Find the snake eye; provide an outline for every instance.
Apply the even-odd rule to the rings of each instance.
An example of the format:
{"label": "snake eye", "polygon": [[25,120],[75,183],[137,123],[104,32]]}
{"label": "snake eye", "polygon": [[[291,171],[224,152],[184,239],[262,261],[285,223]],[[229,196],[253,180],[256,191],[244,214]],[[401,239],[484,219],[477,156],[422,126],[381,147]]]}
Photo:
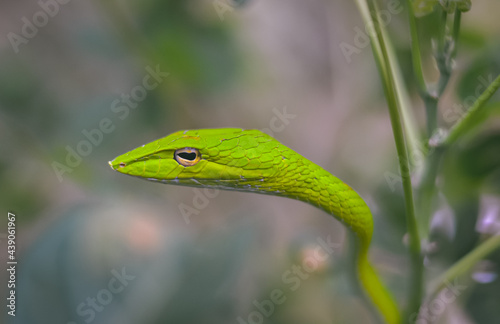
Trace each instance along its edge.
{"label": "snake eye", "polygon": [[175,151],[174,155],[174,159],[181,165],[186,166],[184,167],[192,166],[198,163],[201,159],[201,154],[198,149],[194,148],[183,148]]}

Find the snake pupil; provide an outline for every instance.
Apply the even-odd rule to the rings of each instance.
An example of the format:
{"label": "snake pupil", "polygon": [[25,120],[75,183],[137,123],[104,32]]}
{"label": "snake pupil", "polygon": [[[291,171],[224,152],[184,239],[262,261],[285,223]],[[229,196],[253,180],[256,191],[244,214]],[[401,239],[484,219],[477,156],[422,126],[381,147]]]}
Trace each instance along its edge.
{"label": "snake pupil", "polygon": [[189,153],[185,152],[182,152],[178,153],[178,156],[183,159],[190,161],[194,161],[196,158],[196,152]]}
{"label": "snake pupil", "polygon": [[185,167],[187,167],[195,165],[201,160],[201,155],[198,149],[194,148],[186,147],[187,148],[182,148],[175,151],[174,155],[174,159],[181,165]]}

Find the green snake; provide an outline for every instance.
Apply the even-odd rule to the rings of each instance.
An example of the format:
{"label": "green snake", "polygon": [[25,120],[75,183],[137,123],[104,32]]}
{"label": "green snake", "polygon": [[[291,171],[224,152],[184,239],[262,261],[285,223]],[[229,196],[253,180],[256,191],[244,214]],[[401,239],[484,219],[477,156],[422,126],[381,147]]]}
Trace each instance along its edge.
{"label": "green snake", "polygon": [[397,306],[389,292],[384,286],[368,260],[368,253],[373,231],[373,221],[371,213],[366,203],[352,188],[322,168],[282,144],[270,136],[258,130],[245,130],[232,128],[179,131],[137,148],[116,158],[108,163],[115,171],[153,181],[169,184],[243,191],[287,197],[309,203],[331,214],[343,223],[353,232],[356,244],[355,271],[362,288],[382,317],[389,324],[399,323],[400,317]]}

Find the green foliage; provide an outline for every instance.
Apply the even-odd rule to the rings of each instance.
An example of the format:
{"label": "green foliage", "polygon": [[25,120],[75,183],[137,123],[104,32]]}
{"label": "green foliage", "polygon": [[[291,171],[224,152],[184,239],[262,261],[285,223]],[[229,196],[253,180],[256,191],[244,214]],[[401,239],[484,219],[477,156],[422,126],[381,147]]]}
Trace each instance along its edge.
{"label": "green foliage", "polygon": [[[397,99],[401,94],[391,71],[399,68],[391,59],[385,44],[390,43],[389,38],[378,23],[376,1],[367,0],[367,4],[363,1],[358,1],[361,13],[367,24],[373,19],[376,32],[371,37],[375,59],[385,88],[399,159],[406,207],[407,229],[410,236],[409,252],[412,262],[412,287],[409,291],[409,305],[407,316],[424,316],[428,305],[420,306],[425,301],[421,294],[423,287],[422,275],[425,270],[419,258],[420,249],[415,249],[414,243],[420,245],[421,238],[439,248],[424,250],[426,257],[434,263],[454,264],[440,278],[439,284],[427,293],[427,301],[432,301],[444,287],[444,283],[470,272],[476,263],[500,247],[500,240],[493,238],[481,242],[479,234],[474,230],[474,226],[479,220],[479,205],[483,185],[491,175],[499,174],[500,156],[500,139],[492,133],[480,132],[490,118],[497,115],[499,102],[487,104],[500,85],[500,79],[497,66],[498,53],[479,57],[466,72],[457,86],[459,97],[466,105],[455,105],[444,112],[444,121],[454,123],[448,135],[439,129],[437,116],[440,100],[450,80],[457,51],[460,32],[461,14],[470,10],[471,1],[408,1],[410,31],[412,36],[412,53],[415,82],[426,108],[427,137],[433,149],[427,153],[423,174],[419,185],[415,187],[418,199],[416,208],[420,232],[412,224],[415,220],[412,194],[407,194],[407,186],[413,187],[409,176],[405,176],[404,170],[409,170],[407,154],[404,144],[405,124],[400,125],[399,117],[393,117],[398,110],[404,111],[410,107],[399,105]],[[436,195],[444,194],[455,216],[454,225],[441,221],[441,225],[431,227],[431,214],[437,214],[438,199]],[[426,65],[430,61],[427,57],[431,46],[439,77],[437,82],[429,82],[424,72],[430,70]],[[444,185],[439,186],[435,180],[440,176]],[[457,142],[466,142],[458,149],[453,145]],[[366,14],[365,5],[372,13],[371,18]],[[450,23],[449,15],[454,15]],[[422,22],[416,19],[423,16]]]}

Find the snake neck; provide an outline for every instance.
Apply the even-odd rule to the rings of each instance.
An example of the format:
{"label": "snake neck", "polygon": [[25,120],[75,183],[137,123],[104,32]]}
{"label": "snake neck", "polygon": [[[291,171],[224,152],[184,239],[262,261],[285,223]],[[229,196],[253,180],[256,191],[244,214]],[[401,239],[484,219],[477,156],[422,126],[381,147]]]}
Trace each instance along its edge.
{"label": "snake neck", "polygon": [[306,202],[319,208],[334,216],[352,230],[359,241],[360,245],[360,254],[366,254],[371,240],[373,229],[373,220],[369,208],[361,197],[349,186],[319,166],[301,156],[294,152],[294,155],[290,155],[282,162],[283,166],[275,178],[276,185],[272,187],[278,187],[281,195]]}
{"label": "snake neck", "polygon": [[383,285],[368,259],[368,252],[373,231],[373,219],[369,208],[361,197],[350,187],[324,169],[299,155],[300,158],[296,158],[292,155],[282,162],[286,165],[278,175],[278,183],[282,184],[282,195],[309,203],[322,209],[344,223],[353,232],[354,245],[356,252],[354,262],[355,272],[367,296],[373,303],[386,323],[393,324],[399,323],[400,319],[397,306],[389,291]]}

